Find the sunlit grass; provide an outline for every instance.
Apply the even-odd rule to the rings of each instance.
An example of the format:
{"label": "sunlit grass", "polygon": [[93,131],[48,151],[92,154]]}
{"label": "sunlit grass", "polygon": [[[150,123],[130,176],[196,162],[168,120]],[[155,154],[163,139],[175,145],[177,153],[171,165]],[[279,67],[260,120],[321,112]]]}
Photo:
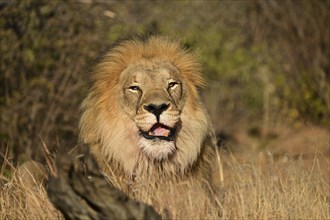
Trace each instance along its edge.
{"label": "sunlit grass", "polygon": [[[315,156],[307,168],[303,158],[283,160],[274,160],[271,155],[260,155],[249,161],[245,158],[238,161],[234,155],[228,154],[222,156],[225,177],[224,182],[220,182],[218,171],[215,171],[215,186],[208,195],[203,189],[188,182],[163,188],[151,197],[145,193],[145,201],[151,203],[162,213],[165,218],[184,219],[281,219],[330,219],[330,210],[329,161],[327,156],[321,155]],[[6,177],[3,168],[1,175],[2,184],[0,191],[0,219],[59,219],[64,218],[56,211],[48,200],[45,189],[39,185],[31,189],[25,187],[20,179],[15,177]],[[9,166],[6,170],[15,175],[16,169]],[[166,207],[159,207],[159,203],[166,204]]]}

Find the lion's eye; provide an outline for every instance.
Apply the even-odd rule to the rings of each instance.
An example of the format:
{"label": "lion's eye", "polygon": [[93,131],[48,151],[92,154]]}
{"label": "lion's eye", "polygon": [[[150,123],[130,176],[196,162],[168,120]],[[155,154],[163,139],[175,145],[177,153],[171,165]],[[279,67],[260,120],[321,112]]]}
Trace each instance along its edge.
{"label": "lion's eye", "polygon": [[140,87],[138,86],[129,86],[128,89],[132,92],[136,92],[140,90]]}
{"label": "lion's eye", "polygon": [[171,82],[168,84],[168,88],[171,89],[175,88],[179,83],[177,82]]}

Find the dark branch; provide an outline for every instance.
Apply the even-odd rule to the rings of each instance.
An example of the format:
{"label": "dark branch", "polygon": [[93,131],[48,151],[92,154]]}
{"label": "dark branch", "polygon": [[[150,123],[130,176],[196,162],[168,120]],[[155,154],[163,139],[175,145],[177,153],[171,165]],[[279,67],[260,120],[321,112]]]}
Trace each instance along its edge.
{"label": "dark branch", "polygon": [[47,191],[50,199],[55,206],[62,212],[66,219],[161,219],[160,215],[154,211],[154,210],[151,206],[131,200],[126,194],[114,188],[111,184],[107,182],[105,178],[100,172],[97,164],[92,155],[87,154],[85,161],[85,170],[81,166],[75,167],[72,156],[68,155],[58,155],[56,160],[57,170],[57,177],[50,177]]}

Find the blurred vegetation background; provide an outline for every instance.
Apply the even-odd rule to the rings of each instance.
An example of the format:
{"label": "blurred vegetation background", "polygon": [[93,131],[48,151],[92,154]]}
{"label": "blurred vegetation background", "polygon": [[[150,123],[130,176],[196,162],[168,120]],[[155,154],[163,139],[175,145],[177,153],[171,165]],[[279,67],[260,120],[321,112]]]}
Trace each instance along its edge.
{"label": "blurred vegetation background", "polygon": [[[329,14],[330,0],[272,1],[100,1],[86,0],[50,1],[32,0],[19,1],[1,0],[0,5],[0,112],[0,151],[2,155],[8,154],[14,162],[21,162],[31,158],[42,160],[42,150],[45,145],[51,149],[62,147],[69,149],[76,145],[78,133],[79,107],[80,103],[87,93],[89,84],[89,69],[93,64],[115,41],[130,36],[157,33],[179,39],[189,48],[197,52],[203,65],[208,82],[207,88],[202,91],[203,100],[207,107],[216,131],[220,138],[232,137],[237,131],[243,131],[250,135],[262,138],[285,126],[296,127],[306,122],[327,128],[330,126],[330,102],[329,29],[330,19]],[[0,155],[0,162],[4,159]]]}

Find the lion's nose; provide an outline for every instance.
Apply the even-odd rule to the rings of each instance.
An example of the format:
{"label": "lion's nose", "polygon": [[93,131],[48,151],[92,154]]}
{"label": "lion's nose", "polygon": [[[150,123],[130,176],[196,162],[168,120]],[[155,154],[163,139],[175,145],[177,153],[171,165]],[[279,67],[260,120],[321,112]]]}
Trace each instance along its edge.
{"label": "lion's nose", "polygon": [[168,103],[164,103],[160,104],[154,104],[144,105],[144,109],[153,114],[156,116],[157,120],[159,120],[159,117],[162,113],[163,112],[169,108],[170,104]]}

